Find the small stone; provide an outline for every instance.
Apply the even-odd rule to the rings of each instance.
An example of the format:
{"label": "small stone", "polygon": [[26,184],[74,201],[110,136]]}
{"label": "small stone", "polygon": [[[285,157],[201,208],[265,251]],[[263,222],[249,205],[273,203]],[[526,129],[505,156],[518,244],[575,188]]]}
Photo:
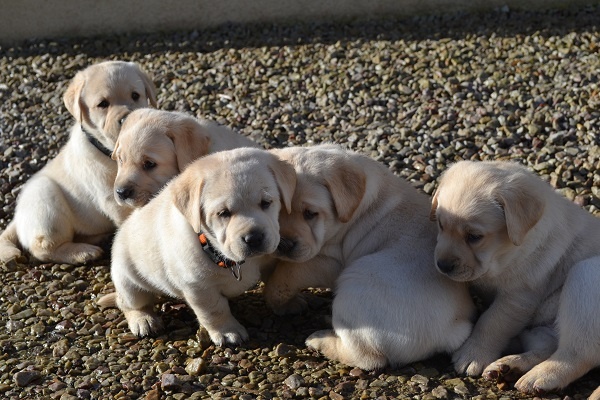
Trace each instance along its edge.
{"label": "small stone", "polygon": [[275,349],[275,354],[280,357],[283,356],[289,355],[289,354],[293,353],[294,350],[292,346],[282,343],[280,343]]}
{"label": "small stone", "polygon": [[440,385],[432,390],[431,393],[435,398],[442,399],[446,399],[448,396],[448,392],[446,388],[444,386]]}
{"label": "small stone", "polygon": [[22,311],[21,311],[14,314],[9,317],[10,318],[14,320],[21,320],[29,318],[35,315],[35,311],[31,309],[27,309]]}
{"label": "small stone", "polygon": [[364,371],[362,369],[358,368],[353,368],[353,369],[349,371],[349,375],[353,377],[356,377],[361,378],[365,376],[366,375]]}
{"label": "small stone", "polygon": [[172,391],[177,390],[181,387],[181,383],[180,380],[175,376],[177,375],[171,374],[166,373],[161,376],[161,385],[164,390],[168,390]]}
{"label": "small stone", "polygon": [[13,375],[13,379],[16,385],[20,387],[24,387],[28,385],[32,382],[36,380],[41,378],[41,375],[39,371],[21,371],[19,372],[18,372]]}
{"label": "small stone", "polygon": [[292,374],[285,379],[284,382],[289,388],[293,390],[298,388],[304,385],[304,380],[301,375],[296,374]]}
{"label": "small stone", "polygon": [[68,386],[64,383],[59,381],[55,382],[54,382],[47,387],[51,390],[51,391],[56,392],[63,389],[67,387]]}
{"label": "small stone", "polygon": [[149,391],[148,391],[145,397],[143,398],[146,400],[160,400],[161,396],[161,395],[158,389],[153,389]]}
{"label": "small stone", "polygon": [[194,376],[198,376],[202,374],[203,374],[206,369],[206,362],[201,358],[196,358],[189,361],[185,368],[185,370],[189,375]]}
{"label": "small stone", "polygon": [[428,378],[424,376],[419,374],[416,374],[411,377],[410,381],[421,385],[426,385],[429,383],[429,379]]}

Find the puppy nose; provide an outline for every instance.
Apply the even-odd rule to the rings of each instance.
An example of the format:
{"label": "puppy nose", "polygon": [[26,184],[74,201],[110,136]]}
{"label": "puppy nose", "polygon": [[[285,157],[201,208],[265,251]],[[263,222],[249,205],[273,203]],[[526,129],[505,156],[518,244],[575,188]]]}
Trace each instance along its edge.
{"label": "puppy nose", "polygon": [[287,253],[291,252],[294,247],[295,247],[296,243],[294,240],[282,237],[281,236],[280,241],[277,250],[281,252],[282,253]]}
{"label": "puppy nose", "polygon": [[254,249],[259,247],[263,244],[264,234],[261,232],[257,231],[253,231],[242,237],[243,240],[249,247]]}
{"label": "puppy nose", "polygon": [[447,273],[446,274],[451,272],[456,268],[456,264],[454,260],[438,260],[437,262],[437,266],[439,270],[443,273]]}
{"label": "puppy nose", "polygon": [[115,191],[121,200],[125,200],[130,198],[131,197],[132,197],[134,191],[131,187],[125,186],[127,187],[120,187],[115,189]]}

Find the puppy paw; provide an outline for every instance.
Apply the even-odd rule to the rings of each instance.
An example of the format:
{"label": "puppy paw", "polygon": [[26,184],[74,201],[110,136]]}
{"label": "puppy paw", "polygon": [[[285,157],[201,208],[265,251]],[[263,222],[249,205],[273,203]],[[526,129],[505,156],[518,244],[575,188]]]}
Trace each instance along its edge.
{"label": "puppy paw", "polygon": [[308,308],[308,304],[305,298],[301,295],[298,295],[290,300],[283,304],[269,305],[275,314],[280,316],[285,315],[296,315],[304,313]]}
{"label": "puppy paw", "polygon": [[312,334],[307,338],[305,342],[306,346],[310,348],[315,350],[322,351],[328,342],[334,339],[337,339],[337,336],[333,330],[320,330],[322,331],[317,331]]}
{"label": "puppy paw", "polygon": [[485,368],[497,359],[498,355],[492,353],[486,349],[484,349],[475,342],[471,340],[467,340],[460,349],[455,352],[453,356],[453,361],[455,369],[458,373],[465,373],[470,376],[477,376],[481,375]]}
{"label": "puppy paw", "polygon": [[103,252],[102,248],[91,244],[83,243],[72,243],[67,247],[64,245],[56,251],[56,259],[71,264],[79,265],[98,259],[102,256]]}
{"label": "puppy paw", "polygon": [[533,367],[537,361],[532,360],[533,357],[528,357],[528,353],[525,354],[511,355],[503,357],[495,361],[486,367],[483,373],[483,377],[488,380],[495,381],[500,380],[510,382],[514,382],[522,375]]}
{"label": "puppy paw", "polygon": [[580,374],[575,374],[571,376],[571,367],[557,362],[546,361],[536,366],[520,378],[515,385],[516,389],[525,393],[541,395],[561,389],[567,386],[573,380],[580,376]]}
{"label": "puppy paw", "polygon": [[135,335],[141,337],[159,333],[163,328],[162,320],[154,314],[138,310],[130,310],[124,313],[131,331]]}
{"label": "puppy paw", "polygon": [[234,320],[228,324],[228,326],[218,330],[207,330],[211,339],[215,344],[219,346],[228,345],[238,345],[247,340],[249,336],[246,329],[238,321]]}

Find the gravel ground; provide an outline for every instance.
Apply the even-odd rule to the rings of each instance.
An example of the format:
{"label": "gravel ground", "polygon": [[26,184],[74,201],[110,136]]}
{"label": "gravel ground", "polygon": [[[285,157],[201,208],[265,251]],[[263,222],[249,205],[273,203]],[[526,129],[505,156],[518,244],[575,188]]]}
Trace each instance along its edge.
{"label": "gravel ground", "polygon": [[[430,195],[447,163],[460,159],[513,159],[525,163],[567,196],[596,215],[600,210],[600,93],[598,83],[600,36],[600,7],[531,13],[502,10],[493,13],[351,22],[347,24],[228,26],[216,30],[29,42],[13,47],[0,47],[0,150],[1,228],[12,218],[15,198],[22,184],[64,145],[71,119],[62,103],[62,94],[75,72],[96,61],[111,59],[137,60],[154,76],[161,108],[185,111],[229,125],[268,147],[335,141],[374,157]],[[446,355],[397,369],[367,372],[330,362],[302,345],[311,332],[328,327],[331,292],[309,291],[310,312],[297,318],[276,317],[264,306],[259,287],[231,302],[234,314],[248,329],[251,339],[238,349],[211,346],[187,306],[172,301],[161,305],[167,329],[163,336],[138,340],[130,334],[118,310],[100,310],[94,302],[97,295],[111,290],[108,259],[86,266],[43,264],[24,258],[0,267],[3,285],[0,292],[0,397],[14,399],[49,399],[324,398],[505,399],[523,397],[509,387],[456,375]],[[584,399],[600,381],[596,370],[552,398]]]}

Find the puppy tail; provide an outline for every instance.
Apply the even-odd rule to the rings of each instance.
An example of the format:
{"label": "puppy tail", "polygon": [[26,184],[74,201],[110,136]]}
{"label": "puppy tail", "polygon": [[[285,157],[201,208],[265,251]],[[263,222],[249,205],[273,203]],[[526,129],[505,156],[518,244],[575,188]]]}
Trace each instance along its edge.
{"label": "puppy tail", "polygon": [[97,303],[99,305],[104,308],[116,308],[117,306],[117,294],[118,293],[114,292],[113,293],[109,293],[102,296],[98,298]]}
{"label": "puppy tail", "polygon": [[0,235],[0,262],[5,263],[22,255],[21,251],[18,246],[19,242],[15,223],[12,221],[7,227]]}

